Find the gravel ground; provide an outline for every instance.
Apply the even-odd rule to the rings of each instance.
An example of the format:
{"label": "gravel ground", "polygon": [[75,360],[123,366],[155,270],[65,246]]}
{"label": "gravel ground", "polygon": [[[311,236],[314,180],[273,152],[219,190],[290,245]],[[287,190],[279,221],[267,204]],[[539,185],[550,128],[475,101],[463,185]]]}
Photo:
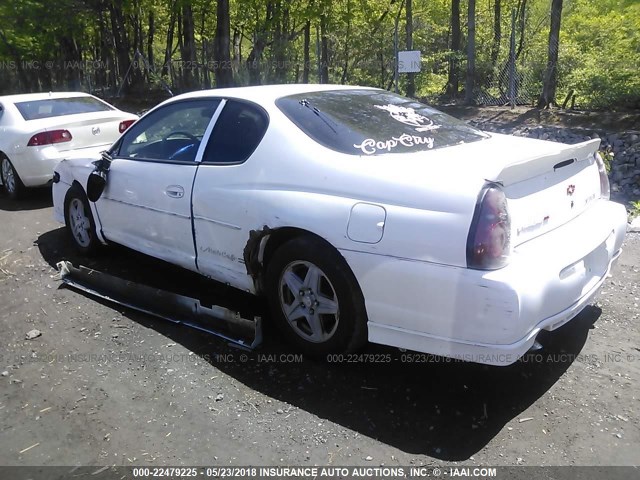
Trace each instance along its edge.
{"label": "gravel ground", "polygon": [[[55,262],[66,259],[162,287],[191,292],[219,303],[253,313],[263,312],[262,303],[153,259],[119,248],[110,248],[94,261],[81,260],[70,250],[64,229],[53,221],[49,191],[39,191],[17,204],[0,195],[0,431],[0,465],[409,465],[636,465],[640,463],[640,367],[639,296],[640,234],[628,234],[622,256],[612,278],[607,281],[595,305],[543,340],[545,349],[505,369],[422,357],[411,363],[397,350],[371,345],[366,351],[393,360],[389,363],[326,363],[296,358],[267,324],[264,347],[249,355],[210,335],[117,307],[63,287],[55,279]],[[25,336],[35,328],[42,334],[30,340]]]}

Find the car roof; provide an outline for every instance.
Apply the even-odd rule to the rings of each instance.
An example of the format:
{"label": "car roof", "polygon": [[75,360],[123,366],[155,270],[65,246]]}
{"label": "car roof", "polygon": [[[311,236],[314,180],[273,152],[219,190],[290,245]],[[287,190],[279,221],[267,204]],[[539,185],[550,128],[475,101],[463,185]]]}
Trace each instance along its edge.
{"label": "car roof", "polygon": [[282,84],[278,85],[274,85],[254,86],[203,90],[186,93],[169,99],[168,101],[215,96],[219,97],[238,98],[252,101],[259,104],[271,103],[279,98],[290,95],[333,90],[379,90],[371,87],[365,87],[325,84]]}
{"label": "car roof", "polygon": [[82,92],[46,92],[42,93],[34,93],[0,96],[0,101],[14,103],[26,101],[32,101],[52,99],[83,97],[89,97],[92,95]]}

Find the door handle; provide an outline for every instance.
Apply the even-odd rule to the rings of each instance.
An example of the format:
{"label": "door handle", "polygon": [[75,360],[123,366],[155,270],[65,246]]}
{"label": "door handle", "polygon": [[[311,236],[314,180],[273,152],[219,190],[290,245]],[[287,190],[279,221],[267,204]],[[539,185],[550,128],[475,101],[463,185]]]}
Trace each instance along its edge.
{"label": "door handle", "polygon": [[165,194],[170,197],[173,198],[183,198],[184,196],[184,188],[178,185],[169,185],[165,190]]}

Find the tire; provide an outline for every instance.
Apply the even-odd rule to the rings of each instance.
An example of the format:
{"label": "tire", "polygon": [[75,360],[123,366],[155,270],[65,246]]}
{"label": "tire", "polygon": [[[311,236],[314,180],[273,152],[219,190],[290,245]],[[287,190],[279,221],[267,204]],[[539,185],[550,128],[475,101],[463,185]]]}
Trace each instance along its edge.
{"label": "tire", "polygon": [[76,249],[82,254],[86,256],[91,256],[98,252],[100,244],[96,234],[95,223],[87,197],[82,188],[77,185],[73,185],[67,193],[64,205],[64,214],[66,227]]}
{"label": "tire", "polygon": [[15,169],[7,157],[0,157],[0,174],[2,178],[2,182],[5,190],[9,197],[13,200],[19,199],[25,193],[25,187]]}
{"label": "tire", "polygon": [[272,317],[285,338],[301,352],[313,357],[318,357],[332,353],[343,353],[356,350],[365,344],[367,339],[367,318],[363,295],[353,274],[343,257],[331,246],[321,239],[309,235],[290,240],[279,248],[268,263],[266,274],[266,290]]}

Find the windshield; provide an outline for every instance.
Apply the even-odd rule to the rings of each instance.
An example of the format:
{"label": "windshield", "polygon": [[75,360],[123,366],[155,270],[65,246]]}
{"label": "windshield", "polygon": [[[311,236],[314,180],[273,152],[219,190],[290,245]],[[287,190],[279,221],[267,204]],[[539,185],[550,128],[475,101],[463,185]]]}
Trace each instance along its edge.
{"label": "windshield", "polygon": [[19,102],[14,104],[26,121],[69,115],[98,112],[104,111],[115,110],[110,106],[94,97],[84,97],[61,98],[39,100]]}
{"label": "windshield", "polygon": [[364,90],[340,90],[306,93],[284,97],[277,100],[276,104],[291,121],[316,142],[339,152],[355,155],[374,155],[422,151],[481,140],[489,136],[463,122],[419,102],[386,91]]}

